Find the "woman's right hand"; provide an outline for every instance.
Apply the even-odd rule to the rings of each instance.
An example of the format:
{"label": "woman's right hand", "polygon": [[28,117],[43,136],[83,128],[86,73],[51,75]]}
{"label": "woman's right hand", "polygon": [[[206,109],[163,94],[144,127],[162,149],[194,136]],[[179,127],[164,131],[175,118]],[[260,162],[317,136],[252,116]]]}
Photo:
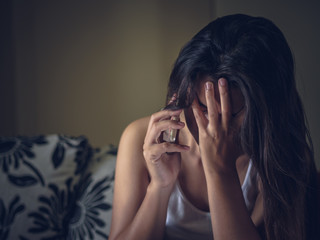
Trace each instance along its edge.
{"label": "woman's right hand", "polygon": [[175,143],[164,142],[160,141],[161,136],[162,132],[168,129],[175,129],[179,130],[185,127],[185,123],[179,121],[171,120],[172,117],[181,115],[182,110],[163,110],[152,115],[150,119],[143,147],[143,154],[146,161],[151,180],[151,183],[159,187],[164,187],[173,186],[177,178],[178,174],[180,170],[180,164],[181,158],[180,153],[189,150],[189,146],[182,145]]}

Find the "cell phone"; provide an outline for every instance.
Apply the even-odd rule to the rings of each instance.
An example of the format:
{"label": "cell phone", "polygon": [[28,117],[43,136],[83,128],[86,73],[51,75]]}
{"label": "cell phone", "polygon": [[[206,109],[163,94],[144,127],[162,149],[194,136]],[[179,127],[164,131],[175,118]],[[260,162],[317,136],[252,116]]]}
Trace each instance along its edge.
{"label": "cell phone", "polygon": [[[165,131],[163,131],[162,136],[162,140],[166,142],[173,143],[177,143],[179,131],[178,129],[169,129]],[[175,102],[173,103],[168,105],[162,110],[178,110],[179,108],[177,106],[177,102]],[[181,121],[180,120],[179,116],[173,116],[172,118],[171,116],[171,120],[177,121]]]}
{"label": "cell phone", "polygon": [[[162,137],[163,141],[172,143],[176,143],[177,141],[178,135],[178,131],[180,130],[176,129],[169,129],[163,132],[163,136]],[[180,121],[179,117],[178,116],[174,116],[170,119],[176,121]]]}

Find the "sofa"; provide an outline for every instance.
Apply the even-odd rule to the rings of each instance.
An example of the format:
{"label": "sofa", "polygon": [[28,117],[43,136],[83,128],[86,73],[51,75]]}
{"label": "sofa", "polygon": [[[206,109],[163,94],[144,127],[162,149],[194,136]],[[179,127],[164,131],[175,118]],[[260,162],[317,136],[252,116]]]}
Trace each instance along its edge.
{"label": "sofa", "polygon": [[24,136],[10,137],[0,137],[0,240],[34,240],[38,239],[47,240],[78,239],[82,240],[93,239],[97,240],[108,239],[111,219],[114,177],[117,148],[111,145],[98,148],[92,147],[85,136],[74,137],[55,134],[28,137]]}

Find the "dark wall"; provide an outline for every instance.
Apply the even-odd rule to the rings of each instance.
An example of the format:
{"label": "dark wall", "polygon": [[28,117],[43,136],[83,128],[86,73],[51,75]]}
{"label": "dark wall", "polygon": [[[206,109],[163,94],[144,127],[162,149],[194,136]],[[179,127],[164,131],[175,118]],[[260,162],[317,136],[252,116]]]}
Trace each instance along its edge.
{"label": "dark wall", "polygon": [[0,1],[0,44],[1,48],[0,55],[0,136],[7,135],[11,135],[15,134],[15,116],[14,101],[15,97],[14,90],[14,52],[13,45],[12,22],[12,1]]}

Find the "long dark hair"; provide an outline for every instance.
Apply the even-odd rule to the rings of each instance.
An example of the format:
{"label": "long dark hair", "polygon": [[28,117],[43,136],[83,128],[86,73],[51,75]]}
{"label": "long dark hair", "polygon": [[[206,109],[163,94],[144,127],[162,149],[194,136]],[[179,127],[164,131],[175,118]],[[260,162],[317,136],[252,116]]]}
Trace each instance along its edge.
{"label": "long dark hair", "polygon": [[243,150],[250,156],[257,170],[262,183],[264,204],[264,223],[267,239],[271,240],[296,239],[315,239],[317,226],[315,210],[317,204],[316,193],[316,169],[314,160],[312,143],[306,122],[303,106],[296,88],[294,73],[294,61],[291,51],[283,34],[271,21],[264,18],[237,14],[223,17],[211,22],[190,40],[181,51],[175,63],[169,82],[167,100],[171,98],[173,94],[177,94],[179,108],[189,107],[194,98],[195,87],[199,74],[211,76],[216,81],[221,77],[227,78],[229,85],[234,85],[240,88],[244,96],[246,109],[244,122],[240,133],[240,137]]}

